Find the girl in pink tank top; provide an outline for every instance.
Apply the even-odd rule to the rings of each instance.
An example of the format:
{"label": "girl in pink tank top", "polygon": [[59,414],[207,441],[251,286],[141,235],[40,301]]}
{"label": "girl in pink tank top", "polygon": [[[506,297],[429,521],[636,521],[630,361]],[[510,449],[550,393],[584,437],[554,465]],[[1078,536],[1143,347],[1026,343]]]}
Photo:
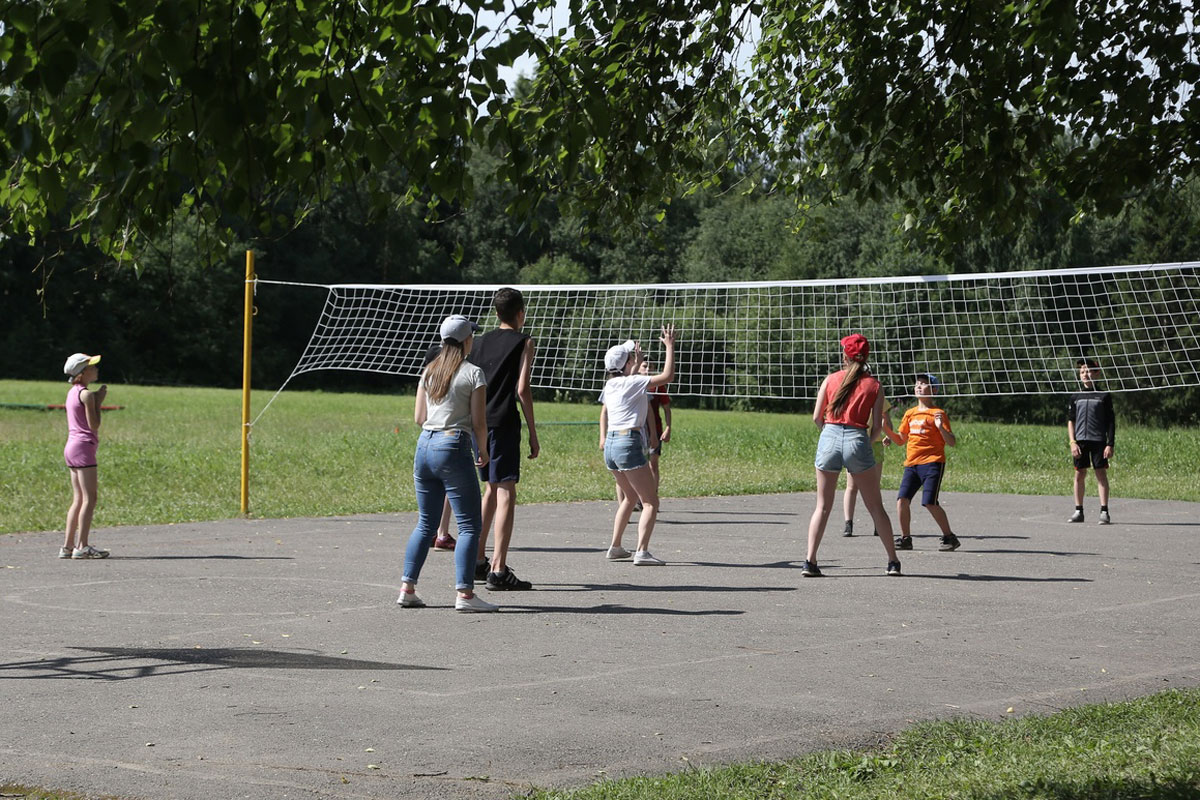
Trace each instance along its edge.
{"label": "girl in pink tank top", "polygon": [[64,450],[64,460],[69,469],[73,498],[67,514],[64,543],[59,552],[59,558],[85,559],[106,558],[110,552],[92,547],[88,542],[92,519],[98,495],[97,466],[98,431],[101,419],[101,405],[107,393],[107,385],[93,392],[87,385],[97,379],[100,357],[76,352],[67,359],[63,369],[71,384],[65,403],[69,435]]}

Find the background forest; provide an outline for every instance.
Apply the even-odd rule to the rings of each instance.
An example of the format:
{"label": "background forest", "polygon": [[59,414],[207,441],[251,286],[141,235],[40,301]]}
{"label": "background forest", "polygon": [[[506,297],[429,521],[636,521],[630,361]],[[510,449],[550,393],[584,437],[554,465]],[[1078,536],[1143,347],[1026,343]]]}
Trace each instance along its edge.
{"label": "background forest", "polygon": [[[104,379],[113,383],[231,387],[240,385],[243,249],[256,249],[258,275],[266,279],[324,283],[629,283],[821,278],[1009,271],[1194,260],[1200,252],[1200,199],[1194,186],[1184,185],[1169,193],[1135,199],[1119,217],[1066,221],[1069,211],[1046,199],[1039,223],[1008,235],[976,238],[948,251],[903,233],[898,206],[831,202],[799,211],[794,200],[756,188],[766,182],[745,172],[727,175],[718,187],[671,200],[664,214],[636,227],[614,225],[603,236],[549,202],[532,225],[518,223],[505,211],[511,200],[502,187],[479,183],[473,204],[460,210],[442,206],[433,220],[421,204],[400,206],[381,217],[367,213],[360,192],[345,188],[330,197],[287,234],[270,240],[249,240],[223,252],[186,216],[149,243],[141,271],[116,264],[76,241],[33,247],[8,238],[0,245],[0,378],[37,379],[58,376],[64,354],[75,351],[104,353]],[[320,290],[273,289],[259,297],[255,329],[253,371],[255,388],[276,388],[287,376],[308,339],[324,296]],[[1118,396],[1123,419],[1163,424],[1200,423],[1200,396],[1188,390]],[[1061,416],[1061,397],[955,398],[959,416],[1023,422],[1056,422]],[[292,387],[398,390],[397,379],[342,373],[303,375]],[[739,408],[782,408],[780,403],[740,401]]]}

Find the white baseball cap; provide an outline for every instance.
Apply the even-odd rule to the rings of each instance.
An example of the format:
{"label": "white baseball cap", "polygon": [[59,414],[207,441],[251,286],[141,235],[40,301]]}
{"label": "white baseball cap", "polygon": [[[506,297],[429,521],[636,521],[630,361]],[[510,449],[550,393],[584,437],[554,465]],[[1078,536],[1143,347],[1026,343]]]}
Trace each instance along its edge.
{"label": "white baseball cap", "polygon": [[452,339],[457,342],[465,342],[471,335],[479,332],[479,325],[466,318],[461,314],[451,314],[442,321],[442,331],[441,335],[443,339]]}
{"label": "white baseball cap", "polygon": [[621,371],[624,367],[629,357],[636,349],[636,344],[632,339],[608,349],[603,360],[607,371]]}
{"label": "white baseball cap", "polygon": [[80,374],[87,366],[99,363],[101,359],[101,355],[89,355],[82,353],[74,353],[67,358],[64,367],[64,373],[70,377],[74,377]]}

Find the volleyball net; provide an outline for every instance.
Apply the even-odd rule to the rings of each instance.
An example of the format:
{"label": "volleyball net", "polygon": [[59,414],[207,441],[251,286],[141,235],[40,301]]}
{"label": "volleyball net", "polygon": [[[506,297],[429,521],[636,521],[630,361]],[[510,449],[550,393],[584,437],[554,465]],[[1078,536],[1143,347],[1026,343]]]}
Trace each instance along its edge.
{"label": "volleyball net", "polygon": [[[537,388],[599,393],[605,377],[601,358],[608,346],[633,338],[657,367],[663,359],[658,330],[668,322],[677,329],[676,377],[670,388],[672,396],[812,400],[824,376],[841,366],[840,337],[857,331],[871,342],[869,364],[891,397],[908,393],[917,372],[936,373],[942,396],[1066,394],[1078,390],[1077,360],[1089,357],[1101,364],[1104,390],[1135,391],[1200,385],[1200,262],[1177,263],[1063,270],[802,281],[621,285],[517,285],[528,305],[525,331],[537,341],[532,383]],[[307,346],[281,390],[296,376],[319,370],[347,370],[417,378],[444,316],[461,313],[479,322],[486,332],[498,324],[490,303],[498,285],[396,285],[322,284],[328,295]],[[256,279],[256,290],[263,286],[315,286]]]}

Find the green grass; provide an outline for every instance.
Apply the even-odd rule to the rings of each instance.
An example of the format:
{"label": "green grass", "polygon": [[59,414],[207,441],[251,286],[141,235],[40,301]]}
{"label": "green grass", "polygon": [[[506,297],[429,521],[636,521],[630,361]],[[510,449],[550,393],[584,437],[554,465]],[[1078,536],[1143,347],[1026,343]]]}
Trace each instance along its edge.
{"label": "green grass", "polygon": [[57,790],[51,790],[14,784],[2,784],[0,788],[0,798],[20,800],[89,800],[82,795],[76,793]]}
{"label": "green grass", "polygon": [[1200,798],[1200,689],[1168,692],[1128,702],[1080,707],[1055,714],[997,722],[965,720],[921,724],[904,731],[885,749],[865,751],[823,751],[782,763],[756,763],[717,768],[690,768],[675,775],[608,781],[576,790],[530,792],[528,800],[784,800],[880,800],[896,798],[955,798],[959,800],[1180,800]]}
{"label": "green grass", "polygon": [[[411,465],[416,429],[412,421],[413,397],[309,392],[283,392],[253,430],[250,493],[251,515],[262,517],[318,516],[414,510]],[[101,433],[99,526],[167,523],[232,518],[239,514],[240,393],[232,390],[112,386],[108,401],[126,408],[105,414]],[[812,461],[817,432],[807,415],[675,409],[672,440],[663,459],[663,494],[669,497],[810,491],[814,488]],[[993,493],[1069,495],[1071,477],[1064,427],[957,423],[959,446],[952,450],[944,490]],[[66,430],[63,412],[0,408],[0,532],[59,529],[71,496],[61,454]],[[613,494],[613,480],[602,464],[595,425],[552,425],[548,422],[595,422],[599,410],[595,406],[541,403],[537,407],[543,456],[523,466],[521,503],[606,499]],[[1117,457],[1111,471],[1114,496],[1200,501],[1200,484],[1180,478],[1195,472],[1189,455],[1200,449],[1200,430],[1126,427],[1119,428]],[[0,403],[62,403],[66,383],[0,381]],[[892,490],[899,484],[900,450],[890,449],[882,482]],[[255,395],[254,414],[270,397],[264,392]]]}
{"label": "green grass", "polygon": [[[868,750],[826,750],[778,763],[760,762],[719,767],[685,767],[679,774],[611,780],[572,790],[531,790],[518,796],[526,800],[889,800],[896,798],[966,800],[1195,800],[1200,797],[1200,689],[1169,691],[1131,701],[1078,707],[1047,716],[1033,716],[998,722],[965,719],[919,724],[897,735],[887,747]],[[40,800],[78,800],[76,794],[16,785],[1,785],[0,796]]]}

